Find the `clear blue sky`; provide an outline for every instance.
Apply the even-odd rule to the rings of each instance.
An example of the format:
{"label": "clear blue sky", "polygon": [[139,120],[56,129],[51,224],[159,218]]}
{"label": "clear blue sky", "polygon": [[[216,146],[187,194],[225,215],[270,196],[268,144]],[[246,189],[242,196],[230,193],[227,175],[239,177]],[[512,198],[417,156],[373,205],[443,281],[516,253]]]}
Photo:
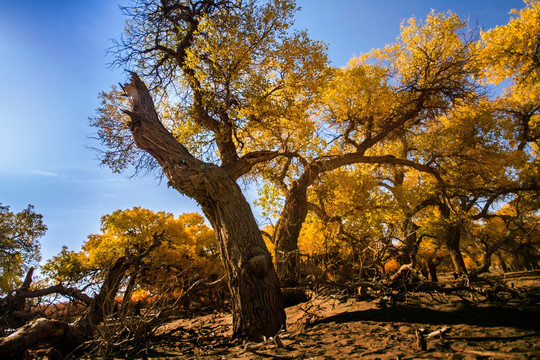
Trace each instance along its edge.
{"label": "clear blue sky", "polygon": [[[100,145],[91,139],[94,130],[88,126],[88,117],[93,115],[98,105],[97,93],[127,78],[123,72],[110,70],[106,64],[112,60],[105,57],[105,51],[111,44],[110,40],[121,35],[124,22],[116,0],[30,0],[24,1],[0,0],[0,202],[18,212],[31,203],[42,214],[49,229],[46,236],[41,240],[43,257],[47,259],[58,253],[63,244],[76,251],[89,233],[98,233],[101,215],[136,206],[178,214],[199,209],[194,202],[151,177],[130,179],[127,174],[112,174],[108,168],[101,168],[94,152],[87,147]],[[462,0],[458,1],[398,0],[298,0],[302,9],[297,18],[297,27],[307,29],[313,39],[324,40],[329,46],[330,57],[334,65],[344,66],[349,58],[394,41],[398,34],[400,22],[413,15],[422,19],[432,9],[438,12],[452,10],[471,23],[486,28],[508,23],[510,9],[524,7],[522,0]]]}

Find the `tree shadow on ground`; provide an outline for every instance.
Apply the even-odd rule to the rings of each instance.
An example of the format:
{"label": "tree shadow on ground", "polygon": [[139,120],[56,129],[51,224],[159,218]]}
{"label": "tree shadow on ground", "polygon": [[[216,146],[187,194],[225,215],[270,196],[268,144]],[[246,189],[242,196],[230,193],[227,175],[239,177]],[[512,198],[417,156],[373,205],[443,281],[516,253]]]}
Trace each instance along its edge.
{"label": "tree shadow on ground", "polygon": [[322,319],[312,323],[312,326],[331,322],[342,323],[361,321],[395,322],[428,324],[437,325],[451,325],[462,324],[489,327],[512,327],[527,330],[540,331],[540,309],[535,307],[524,309],[492,306],[488,307],[479,307],[471,305],[464,306],[460,306],[453,310],[438,310],[421,306],[401,305],[395,305],[387,308],[348,312],[342,313]]}

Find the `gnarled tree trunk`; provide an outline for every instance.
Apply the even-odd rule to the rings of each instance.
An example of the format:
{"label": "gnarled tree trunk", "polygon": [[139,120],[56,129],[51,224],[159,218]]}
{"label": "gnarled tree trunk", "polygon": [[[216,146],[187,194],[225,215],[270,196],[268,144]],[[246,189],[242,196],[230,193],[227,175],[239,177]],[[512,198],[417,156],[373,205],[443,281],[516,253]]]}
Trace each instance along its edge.
{"label": "gnarled tree trunk", "polygon": [[445,244],[448,250],[454,266],[455,271],[459,276],[468,274],[467,269],[460,249],[461,231],[461,227],[457,224],[449,224],[446,230],[445,237]]}
{"label": "gnarled tree trunk", "polygon": [[185,147],[175,139],[159,120],[150,94],[146,86],[136,74],[132,72],[132,82],[123,87],[132,104],[132,111],[125,111],[131,118],[130,128],[134,139],[138,147],[152,155],[161,166],[172,187],[197,201],[214,228],[219,241],[222,259],[228,274],[228,282],[232,297],[233,311],[233,332],[235,337],[245,337],[259,342],[263,336],[274,336],[280,329],[285,327],[285,315],[280,287],[272,262],[271,256],[266,247],[250,207],[237,183],[225,169],[216,165],[203,162],[193,157]]}
{"label": "gnarled tree trunk", "polygon": [[284,286],[294,286],[298,275],[297,272],[299,258],[298,243],[298,238],[303,224],[307,215],[308,210],[307,205],[307,188],[303,186],[298,186],[296,183],[290,191],[276,227],[274,233],[276,268],[278,276]]}

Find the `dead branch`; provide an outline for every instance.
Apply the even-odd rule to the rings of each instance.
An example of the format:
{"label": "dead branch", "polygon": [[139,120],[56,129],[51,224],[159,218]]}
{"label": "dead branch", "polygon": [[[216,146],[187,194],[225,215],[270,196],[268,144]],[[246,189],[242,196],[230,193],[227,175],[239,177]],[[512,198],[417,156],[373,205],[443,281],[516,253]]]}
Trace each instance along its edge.
{"label": "dead branch", "polygon": [[62,283],[55,285],[47,288],[34,290],[17,290],[15,296],[26,299],[32,298],[41,297],[52,294],[58,294],[70,297],[81,301],[86,304],[90,304],[92,302],[92,298],[82,292],[78,289],[69,287],[65,287]]}
{"label": "dead branch", "polygon": [[448,327],[444,327],[440,329],[432,332],[427,335],[427,338],[431,338],[439,336],[440,337],[441,337],[447,333],[452,329]]}
{"label": "dead branch", "polygon": [[[98,294],[92,299],[76,289],[66,288],[60,284],[45,289],[30,291],[26,288],[20,289],[19,294],[25,295],[18,298],[19,303],[29,297],[36,297],[58,293],[78,298],[89,305],[85,313],[73,326],[63,322],[49,319],[41,318],[23,327],[0,342],[0,354],[8,354],[9,358],[16,359],[24,357],[27,350],[43,347],[53,347],[59,350],[63,354],[68,354],[81,349],[82,345],[86,344],[94,335],[98,325],[112,312],[114,300],[122,281],[131,265],[141,261],[143,257],[148,255],[151,251],[160,245],[163,237],[163,233],[153,235],[154,240],[148,249],[138,255],[124,256],[117,259],[113,266],[107,270],[103,283]],[[31,282],[27,277],[24,284],[28,287]]]}

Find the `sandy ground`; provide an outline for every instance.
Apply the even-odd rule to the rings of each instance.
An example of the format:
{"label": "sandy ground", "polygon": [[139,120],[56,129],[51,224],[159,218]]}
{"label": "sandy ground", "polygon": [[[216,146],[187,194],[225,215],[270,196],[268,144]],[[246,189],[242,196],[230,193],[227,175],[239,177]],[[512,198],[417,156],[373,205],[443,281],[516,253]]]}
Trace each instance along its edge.
{"label": "sandy ground", "polygon": [[[230,342],[232,317],[226,314],[214,314],[187,320],[181,319],[172,322],[162,329],[163,333],[161,340],[146,351],[144,359],[353,359],[357,358],[368,359],[540,359],[540,275],[534,275],[506,279],[507,284],[514,283],[516,291],[526,290],[529,295],[526,300],[500,299],[490,302],[483,298],[465,293],[449,295],[419,293],[410,295],[398,303],[382,306],[378,299],[365,300],[316,296],[310,301],[287,309],[287,330],[281,333],[278,340],[270,339],[262,343]],[[424,329],[426,334],[446,327],[450,329],[442,338],[438,336],[426,338],[427,350],[418,350],[416,329]]]}

